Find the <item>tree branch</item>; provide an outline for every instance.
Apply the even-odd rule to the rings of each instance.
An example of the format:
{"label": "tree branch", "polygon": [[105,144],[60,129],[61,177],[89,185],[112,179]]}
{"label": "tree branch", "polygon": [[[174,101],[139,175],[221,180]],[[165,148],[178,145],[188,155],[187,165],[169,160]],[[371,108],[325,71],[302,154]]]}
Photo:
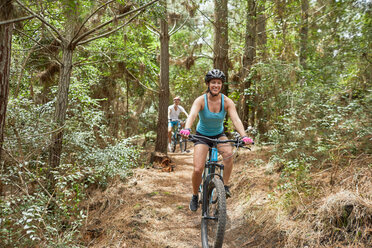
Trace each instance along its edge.
{"label": "tree branch", "polygon": [[18,32],[23,35],[27,37],[32,40],[39,45],[44,48],[48,51],[49,51],[51,55],[55,58],[59,65],[62,65],[62,63],[57,57],[53,55],[53,53],[50,49],[39,42],[23,32],[21,30],[17,29],[16,28],[17,32]]}
{"label": "tree branch", "polygon": [[183,22],[185,23],[183,23],[175,30],[172,29],[170,32],[169,36],[171,36],[177,32],[179,31],[177,30],[180,30],[186,23],[189,19],[190,16],[188,16],[186,20]]}
{"label": "tree branch", "polygon": [[117,31],[125,26],[135,19],[135,17],[136,17],[142,13],[144,11],[141,11],[136,14],[130,19],[125,23],[121,25],[115,29],[102,34],[83,41],[78,43],[77,44],[77,45],[81,45],[97,39],[105,37]]}
{"label": "tree branch", "polygon": [[78,34],[79,34],[83,27],[91,17],[95,14],[101,9],[111,3],[115,1],[116,0],[111,0],[106,3],[102,5],[98,8],[86,18],[86,19],[81,25],[78,31],[73,38],[72,41],[74,41],[74,40]]}
{"label": "tree branch", "polygon": [[[176,27],[177,23],[177,19],[176,21],[175,19],[174,24],[171,30],[168,32],[169,34],[173,32],[173,31]],[[170,34],[169,36],[171,36]]]}
{"label": "tree branch", "polygon": [[0,22],[0,25],[2,25],[6,24],[19,22],[25,20],[31,19],[35,17],[35,15],[30,15],[32,16],[28,16],[15,19],[8,20]]}
{"label": "tree branch", "polygon": [[208,42],[208,40],[207,42],[202,34],[201,34],[195,29],[191,26],[190,25],[191,30],[192,28],[196,34],[200,36],[198,37],[201,38],[204,42],[213,52],[214,54],[215,52],[213,48]]}
{"label": "tree branch", "polygon": [[60,43],[62,42],[63,38],[63,37],[58,31],[55,27],[45,20],[45,19],[34,12],[29,8],[21,3],[19,0],[15,0],[18,4],[29,12],[33,15],[50,28],[58,35],[58,39],[51,31],[52,36]]}
{"label": "tree branch", "polygon": [[159,30],[155,27],[151,25],[151,24],[146,21],[144,21],[145,24],[147,29],[154,34],[160,36],[160,30]]}
{"label": "tree branch", "polygon": [[149,88],[143,84],[142,84],[140,80],[133,75],[129,70],[125,68],[126,72],[138,83],[143,87],[153,92],[158,93],[159,93],[159,91]]}
{"label": "tree branch", "polygon": [[[24,169],[27,173],[32,174],[32,172],[27,169],[26,166],[19,166],[23,164],[15,158],[9,151],[3,148],[1,149],[6,152],[10,158],[11,158],[15,161],[17,165],[20,169]],[[36,178],[35,180],[39,185],[45,192],[51,199],[52,197],[52,196],[41,183],[39,178]],[[57,201],[55,200],[54,200],[57,205],[58,206],[60,207]],[[54,193],[53,194],[54,196]]]}
{"label": "tree branch", "polygon": [[160,33],[158,31],[160,30],[154,29],[154,27],[146,25],[146,27],[150,32],[159,37],[160,37]]}
{"label": "tree branch", "polygon": [[89,35],[104,27],[109,24],[118,19],[124,18],[125,17],[133,13],[141,10],[144,9],[150,5],[160,0],[154,0],[138,8],[133,10],[117,16],[106,22],[88,31],[81,35],[72,43],[77,44],[83,39]]}

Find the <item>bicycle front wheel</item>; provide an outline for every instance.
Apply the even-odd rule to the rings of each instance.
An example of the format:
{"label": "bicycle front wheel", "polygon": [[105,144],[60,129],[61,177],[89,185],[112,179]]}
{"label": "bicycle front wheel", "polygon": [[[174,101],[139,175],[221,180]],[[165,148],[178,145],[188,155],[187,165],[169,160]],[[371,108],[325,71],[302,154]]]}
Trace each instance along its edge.
{"label": "bicycle front wheel", "polygon": [[177,139],[177,137],[172,137],[172,141],[171,150],[173,153],[176,151]]}
{"label": "bicycle front wheel", "polygon": [[186,150],[185,145],[185,139],[184,139],[181,137],[180,136],[179,142],[180,152],[184,152]]}
{"label": "bicycle front wheel", "polygon": [[218,248],[222,247],[224,236],[227,216],[226,211],[226,196],[224,186],[222,181],[218,178],[213,178],[209,183],[205,197],[207,197],[206,203],[203,203],[202,210],[201,234],[202,240],[202,248],[211,247]]}

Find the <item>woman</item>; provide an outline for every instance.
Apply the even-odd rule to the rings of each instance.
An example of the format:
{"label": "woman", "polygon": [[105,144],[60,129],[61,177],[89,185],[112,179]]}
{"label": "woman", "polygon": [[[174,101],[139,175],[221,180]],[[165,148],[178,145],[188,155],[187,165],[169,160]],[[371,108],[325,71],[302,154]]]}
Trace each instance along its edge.
{"label": "woman", "polygon": [[[199,116],[199,121],[197,125],[196,132],[197,135],[204,136],[213,139],[217,139],[226,140],[227,138],[224,132],[223,123],[227,112],[234,126],[241,136],[244,143],[253,143],[252,139],[248,138],[246,134],[242,123],[238,115],[233,101],[229,98],[221,93],[220,92],[224,83],[226,78],[223,72],[217,69],[213,69],[205,75],[205,82],[208,86],[207,93],[200,96],[195,100],[191,108],[190,113],[185,125],[185,128],[181,130],[180,134],[187,137],[190,133],[192,125],[198,114]],[[194,168],[192,175],[192,183],[193,195],[191,199],[189,207],[191,211],[196,211],[198,207],[198,192],[199,186],[202,180],[202,175],[206,158],[211,145],[209,141],[202,139],[195,143],[193,160]],[[227,197],[231,196],[228,185],[233,166],[232,151],[232,146],[219,145],[218,150],[222,154],[224,161],[224,177],[225,189]]]}
{"label": "woman", "polygon": [[171,144],[172,130],[173,126],[181,124],[182,128],[184,125],[184,123],[179,120],[179,116],[182,111],[188,118],[188,114],[183,107],[179,105],[181,101],[181,99],[179,96],[175,96],[173,100],[174,104],[169,106],[168,109],[168,148],[171,153],[172,149]]}

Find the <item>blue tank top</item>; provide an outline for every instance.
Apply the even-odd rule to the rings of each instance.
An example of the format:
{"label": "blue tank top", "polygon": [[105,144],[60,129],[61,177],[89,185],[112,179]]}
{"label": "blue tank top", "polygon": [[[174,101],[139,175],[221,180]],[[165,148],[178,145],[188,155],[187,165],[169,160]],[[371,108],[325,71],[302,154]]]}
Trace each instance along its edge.
{"label": "blue tank top", "polygon": [[216,113],[209,111],[208,107],[207,94],[205,94],[204,97],[204,103],[205,101],[204,108],[199,113],[199,121],[197,125],[196,131],[203,135],[208,136],[215,136],[220,134],[223,133],[223,128],[224,130],[223,124],[226,114],[226,112],[224,106],[224,96],[225,95],[221,94],[221,109],[219,113]]}

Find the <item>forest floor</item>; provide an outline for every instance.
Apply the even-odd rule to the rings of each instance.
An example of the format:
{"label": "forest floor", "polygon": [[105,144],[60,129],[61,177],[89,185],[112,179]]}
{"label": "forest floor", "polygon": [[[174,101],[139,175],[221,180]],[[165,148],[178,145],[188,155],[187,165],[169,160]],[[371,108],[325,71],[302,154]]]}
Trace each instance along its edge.
{"label": "forest floor", "polygon": [[[201,247],[200,225],[200,208],[195,212],[191,212],[188,207],[191,195],[192,149],[190,153],[168,153],[175,166],[173,172],[165,172],[156,168],[136,168],[131,176],[125,181],[116,180],[103,191],[95,189],[90,192],[88,200],[84,203],[88,213],[88,217],[84,226],[83,235],[83,242],[89,247],[126,247],[177,248],[181,247],[190,248],[196,248]],[[289,231],[296,229],[294,220],[302,211],[293,209],[292,219],[285,215],[285,222],[277,208],[273,207],[270,196],[277,186],[280,178],[278,173],[267,173],[267,167],[254,165],[251,161],[268,161],[267,154],[261,147],[259,151],[240,150],[235,160],[234,168],[231,183],[232,198],[228,199],[227,204],[228,220],[224,243],[224,248],[257,247],[285,247],[290,238]]]}

